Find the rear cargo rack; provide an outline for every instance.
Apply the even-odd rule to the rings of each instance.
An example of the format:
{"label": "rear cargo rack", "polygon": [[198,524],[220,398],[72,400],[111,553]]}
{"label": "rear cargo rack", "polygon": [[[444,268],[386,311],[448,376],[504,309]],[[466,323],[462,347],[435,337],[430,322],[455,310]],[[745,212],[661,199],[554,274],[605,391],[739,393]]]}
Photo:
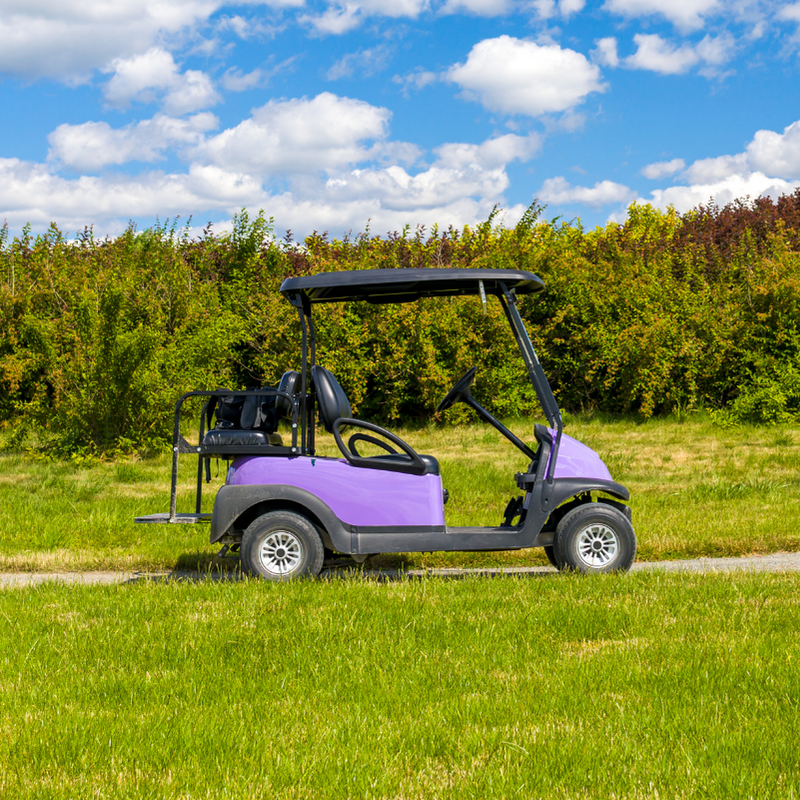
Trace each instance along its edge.
{"label": "rear cargo rack", "polygon": [[169,513],[157,513],[134,518],[136,523],[158,523],[162,524],[166,523],[189,524],[211,522],[212,513],[176,513],[173,519]]}
{"label": "rear cargo rack", "polygon": [[[137,523],[178,524],[191,524],[210,521],[211,513],[201,513],[203,473],[203,462],[216,455],[231,456],[243,455],[276,456],[298,455],[300,451],[297,441],[299,410],[299,398],[279,389],[262,388],[250,390],[234,391],[223,389],[188,392],[180,397],[175,408],[172,450],[172,464],[170,498],[170,509],[168,513],[157,513],[134,518]],[[291,447],[276,445],[204,445],[203,441],[206,431],[206,421],[210,416],[210,404],[219,397],[245,397],[254,395],[284,397],[292,407],[291,424]],[[181,453],[198,455],[195,511],[191,513],[177,511],[178,460]],[[201,410],[197,445],[193,445],[180,434],[181,411],[185,401],[192,397],[209,397]]]}

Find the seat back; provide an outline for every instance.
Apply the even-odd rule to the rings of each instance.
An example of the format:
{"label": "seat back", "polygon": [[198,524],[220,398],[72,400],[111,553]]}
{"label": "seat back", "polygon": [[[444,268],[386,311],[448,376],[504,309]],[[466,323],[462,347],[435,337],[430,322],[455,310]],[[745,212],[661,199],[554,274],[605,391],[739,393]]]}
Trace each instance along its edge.
{"label": "seat back", "polygon": [[[300,391],[301,385],[301,373],[295,370],[290,370],[283,374],[277,387],[279,391],[285,392],[294,397]],[[292,405],[286,398],[279,396],[275,399],[276,408],[279,414],[285,418],[290,418],[292,415]]]}
{"label": "seat back", "polygon": [[350,418],[352,414],[350,405],[347,396],[336,378],[331,372],[318,365],[311,367],[311,374],[315,390],[320,419],[326,432],[332,432],[333,423],[341,417]]}
{"label": "seat back", "polygon": [[267,395],[252,395],[246,397],[241,413],[240,428],[247,430],[258,430],[273,434],[277,428],[278,418],[275,401],[275,396]]}

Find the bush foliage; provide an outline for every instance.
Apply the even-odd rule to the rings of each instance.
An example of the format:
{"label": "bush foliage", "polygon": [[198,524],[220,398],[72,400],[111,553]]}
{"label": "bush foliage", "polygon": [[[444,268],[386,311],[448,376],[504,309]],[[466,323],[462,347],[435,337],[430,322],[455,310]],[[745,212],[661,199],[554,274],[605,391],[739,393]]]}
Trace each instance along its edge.
{"label": "bush foliage", "polygon": [[[267,386],[299,362],[299,327],[296,314],[277,291],[284,277],[333,270],[431,266],[520,268],[540,274],[549,289],[543,296],[521,298],[520,307],[560,403],[566,409],[638,413],[647,416],[706,407],[723,423],[793,420],[800,412],[800,190],[778,199],[703,206],[683,215],[633,204],[625,222],[584,232],[579,223],[546,222],[535,203],[517,226],[507,229],[494,216],[476,227],[406,230],[381,237],[368,232],[338,240],[316,232],[300,244],[275,238],[270,220],[237,215],[232,232],[190,238],[188,230],[161,224],[140,233],[132,226],[118,238],[96,240],[88,229],[69,241],[54,224],[44,235],[9,238],[7,228],[0,230],[0,418],[6,442],[19,447],[34,432],[37,446],[64,452],[139,448],[169,441],[175,399],[190,388]],[[498,415],[522,413],[536,406],[498,303],[459,298],[380,307],[358,304],[325,306],[318,315],[318,360],[340,377],[358,414],[373,420],[426,418],[455,379],[474,363],[480,368],[475,393]],[[464,406],[447,413],[466,415]]]}

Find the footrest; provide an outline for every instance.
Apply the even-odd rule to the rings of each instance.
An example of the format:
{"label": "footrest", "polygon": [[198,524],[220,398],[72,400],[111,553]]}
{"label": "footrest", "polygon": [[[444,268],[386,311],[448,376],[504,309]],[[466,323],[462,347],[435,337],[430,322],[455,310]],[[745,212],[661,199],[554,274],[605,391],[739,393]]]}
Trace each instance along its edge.
{"label": "footrest", "polygon": [[135,522],[139,523],[162,524],[189,524],[211,522],[212,513],[177,513],[173,519],[168,512],[135,517]]}

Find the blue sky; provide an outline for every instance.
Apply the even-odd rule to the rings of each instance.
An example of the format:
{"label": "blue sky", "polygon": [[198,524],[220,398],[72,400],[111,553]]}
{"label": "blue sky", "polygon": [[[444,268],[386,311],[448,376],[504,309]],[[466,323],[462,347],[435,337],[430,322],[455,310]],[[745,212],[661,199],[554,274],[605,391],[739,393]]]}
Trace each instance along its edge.
{"label": "blue sky", "polygon": [[587,227],[624,218],[626,206],[634,200],[685,211],[700,203],[791,192],[800,185],[800,0],[361,0],[329,3],[319,0],[0,0],[0,101],[4,110],[0,136],[0,216],[15,233],[27,222],[38,232],[54,221],[71,235],[90,224],[98,235],[117,234],[133,219],[140,228],[175,216],[223,229],[240,208],[274,217],[278,235],[290,228],[296,236],[325,230],[334,236],[366,229],[379,234],[414,225],[462,226],[486,219],[495,204],[502,208],[506,224],[514,224],[534,198],[547,205],[546,217],[580,218]]}

